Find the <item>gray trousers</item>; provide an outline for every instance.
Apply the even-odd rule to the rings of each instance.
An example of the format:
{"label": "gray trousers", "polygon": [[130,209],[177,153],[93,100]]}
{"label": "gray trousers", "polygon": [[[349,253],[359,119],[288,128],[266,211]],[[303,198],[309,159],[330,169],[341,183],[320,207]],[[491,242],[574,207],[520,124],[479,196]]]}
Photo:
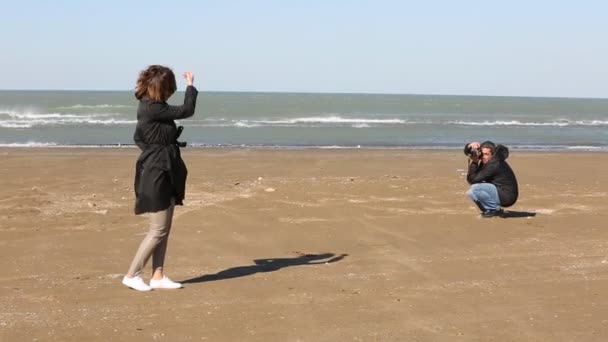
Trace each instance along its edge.
{"label": "gray trousers", "polygon": [[150,224],[149,231],[141,243],[132,262],[127,274],[128,278],[140,274],[151,256],[152,258],[153,273],[156,269],[163,268],[169,235],[171,228],[174,209],[174,201],[172,201],[170,207],[163,211],[156,212],[150,214]]}

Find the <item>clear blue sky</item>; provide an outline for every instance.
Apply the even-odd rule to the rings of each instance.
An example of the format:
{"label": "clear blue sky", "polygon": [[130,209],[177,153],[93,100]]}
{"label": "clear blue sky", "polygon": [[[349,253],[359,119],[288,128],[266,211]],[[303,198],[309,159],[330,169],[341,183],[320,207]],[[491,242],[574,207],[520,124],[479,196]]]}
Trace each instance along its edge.
{"label": "clear blue sky", "polygon": [[167,64],[178,73],[187,70],[195,72],[197,86],[203,90],[251,91],[338,92],[593,97],[608,98],[608,5],[606,1],[518,0],[505,1],[311,0],[131,1],[127,0],[82,1],[41,1],[2,1],[1,10],[0,89],[132,89],[138,72],[150,64]]}

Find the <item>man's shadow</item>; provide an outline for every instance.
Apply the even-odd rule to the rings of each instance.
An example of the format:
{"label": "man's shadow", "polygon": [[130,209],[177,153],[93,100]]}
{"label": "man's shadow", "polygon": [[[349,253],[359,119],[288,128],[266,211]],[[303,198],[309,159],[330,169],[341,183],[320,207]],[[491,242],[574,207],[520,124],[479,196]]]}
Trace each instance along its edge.
{"label": "man's shadow", "polygon": [[291,258],[280,258],[258,259],[254,260],[255,265],[241,266],[230,268],[219,272],[215,274],[208,274],[185,280],[179,282],[184,283],[196,283],[221,280],[252,275],[253,274],[261,272],[270,272],[278,270],[282,268],[294,266],[323,264],[336,262],[341,260],[349,254],[344,254],[336,255],[332,253],[324,253],[322,254],[304,254],[300,256]]}
{"label": "man's shadow", "polygon": [[533,212],[519,211],[504,211],[504,213],[500,216],[503,218],[512,218],[531,217],[535,217],[536,215],[537,214]]}

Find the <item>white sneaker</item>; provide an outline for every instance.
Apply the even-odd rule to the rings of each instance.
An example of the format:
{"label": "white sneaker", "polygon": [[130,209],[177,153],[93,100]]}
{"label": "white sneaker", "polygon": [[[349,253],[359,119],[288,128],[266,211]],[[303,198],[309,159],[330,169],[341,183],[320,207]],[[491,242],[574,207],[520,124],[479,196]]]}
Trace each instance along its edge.
{"label": "white sneaker", "polygon": [[173,282],[172,280],[165,276],[163,276],[163,278],[159,280],[150,279],[150,288],[155,289],[178,289],[183,287],[181,283]]}
{"label": "white sneaker", "polygon": [[142,278],[138,275],[131,278],[129,278],[126,276],[123,277],[122,283],[130,288],[134,289],[138,291],[149,291],[153,289],[145,283]]}

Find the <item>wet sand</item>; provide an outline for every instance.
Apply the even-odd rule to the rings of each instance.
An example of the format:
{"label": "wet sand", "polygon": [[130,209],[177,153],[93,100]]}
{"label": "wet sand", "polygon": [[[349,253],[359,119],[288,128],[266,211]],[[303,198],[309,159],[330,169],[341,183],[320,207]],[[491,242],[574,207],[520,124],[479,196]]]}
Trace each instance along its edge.
{"label": "wet sand", "polygon": [[119,283],[147,229],[147,217],[134,215],[132,184],[137,149],[26,149],[0,149],[0,269],[0,341],[502,341],[604,341],[608,336],[608,153],[541,152],[512,151],[509,160],[520,182],[520,199],[505,218],[481,219],[475,206],[464,197],[466,160],[460,151],[187,149],[182,152],[189,169],[185,206],[177,207],[165,271],[172,279],[185,282],[185,289],[140,293],[125,287]]}

